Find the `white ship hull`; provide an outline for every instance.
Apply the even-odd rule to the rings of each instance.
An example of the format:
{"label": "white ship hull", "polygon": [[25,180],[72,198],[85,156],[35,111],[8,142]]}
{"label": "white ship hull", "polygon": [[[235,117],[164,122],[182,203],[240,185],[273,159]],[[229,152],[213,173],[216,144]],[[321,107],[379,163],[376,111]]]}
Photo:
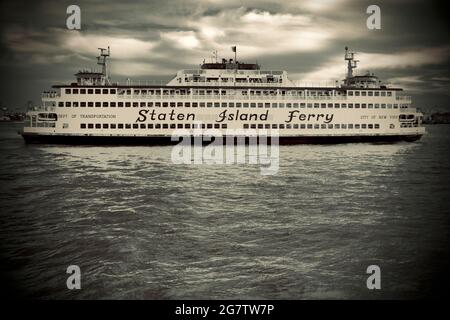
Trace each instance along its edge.
{"label": "white ship hull", "polygon": [[[217,136],[278,136],[280,144],[309,143],[338,143],[374,141],[415,141],[425,133],[420,112],[410,107],[411,98],[402,95],[402,89],[379,86],[374,75],[349,77],[345,80],[348,85],[331,87],[301,87],[294,84],[288,79],[285,71],[260,71],[258,65],[241,65],[236,62],[234,71],[226,69],[228,64],[207,65],[213,70],[183,70],[166,86],[130,84],[122,85],[106,83],[106,73],[80,73],[76,84],[54,86],[55,91],[44,93],[40,109],[28,112],[22,136],[28,143],[106,144],[173,144],[180,140],[171,138],[180,130],[187,136],[211,135],[211,129]],[[240,68],[254,68],[250,70],[240,70]]]}

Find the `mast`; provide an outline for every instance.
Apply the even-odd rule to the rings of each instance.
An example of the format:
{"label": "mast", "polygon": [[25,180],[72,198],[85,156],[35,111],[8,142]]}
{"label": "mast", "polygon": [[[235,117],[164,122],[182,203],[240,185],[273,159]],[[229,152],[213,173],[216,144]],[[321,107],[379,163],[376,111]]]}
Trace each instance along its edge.
{"label": "mast", "polygon": [[357,62],[359,62],[359,60],[354,60],[354,55],[355,53],[351,51],[349,51],[349,49],[346,45],[345,50],[345,57],[344,59],[348,62],[347,65],[347,74],[346,79],[353,77],[353,69],[357,68]]}
{"label": "mast", "polygon": [[102,66],[102,74],[105,80],[105,82],[109,84],[109,77],[107,73],[107,57],[111,56],[110,55],[110,48],[109,45],[107,49],[103,48],[97,48],[100,50],[100,54],[97,58],[97,64]]}

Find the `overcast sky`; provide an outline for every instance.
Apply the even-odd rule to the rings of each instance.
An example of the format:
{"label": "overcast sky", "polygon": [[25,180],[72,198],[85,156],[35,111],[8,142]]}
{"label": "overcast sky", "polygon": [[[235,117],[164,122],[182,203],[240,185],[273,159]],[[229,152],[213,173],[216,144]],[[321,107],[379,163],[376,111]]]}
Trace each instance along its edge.
{"label": "overcast sky", "polygon": [[[2,73],[0,103],[11,108],[24,107],[29,99],[39,104],[39,94],[57,82],[73,82],[75,73],[81,68],[94,67],[98,47],[111,47],[111,73],[113,81],[123,81],[127,78],[137,79],[170,79],[179,69],[192,68],[211,56],[212,50],[218,50],[220,57],[233,58],[230,46],[238,46],[238,60],[250,62],[258,61],[264,69],[280,69],[288,71],[292,80],[328,80],[343,79],[346,70],[343,58],[343,48],[347,45],[358,53],[360,74],[370,70],[389,83],[402,87],[413,95],[415,105],[422,108],[449,109],[450,82],[449,65],[450,42],[449,31],[449,7],[446,1],[397,0],[389,1],[333,0],[296,1],[266,0],[161,0],[133,1],[114,0],[104,1],[28,1],[1,1],[0,66]],[[66,9],[72,3],[81,7],[81,31],[66,29]],[[381,7],[381,30],[369,30],[366,26],[366,9],[372,3]]]}

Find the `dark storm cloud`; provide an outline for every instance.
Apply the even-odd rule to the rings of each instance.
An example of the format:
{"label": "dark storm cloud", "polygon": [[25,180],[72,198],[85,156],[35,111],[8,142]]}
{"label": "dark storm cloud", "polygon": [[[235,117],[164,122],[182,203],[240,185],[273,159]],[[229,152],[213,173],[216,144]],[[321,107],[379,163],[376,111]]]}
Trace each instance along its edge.
{"label": "dark storm cloud", "polygon": [[98,0],[78,3],[82,12],[82,31],[70,31],[65,28],[66,9],[72,2],[51,0],[30,2],[16,1],[1,2],[0,63],[4,77],[2,84],[2,103],[21,107],[28,98],[37,101],[39,92],[47,89],[55,81],[73,82],[73,75],[80,67],[94,67],[98,47],[110,45],[112,52],[111,70],[114,80],[122,81],[129,76],[135,79],[169,79],[179,69],[195,66],[217,49],[220,55],[231,56],[230,45],[238,45],[238,56],[241,60],[258,61],[263,67],[288,70],[294,79],[343,79],[345,68],[342,57],[344,45],[348,45],[360,53],[361,69],[376,72],[382,78],[411,90],[420,106],[437,105],[446,106],[448,101],[449,77],[448,5],[443,1],[386,1],[378,3],[382,12],[382,29],[373,31],[366,28],[366,8],[372,2],[352,0],[318,0],[314,1],[236,0],[200,0],[138,1],[128,2],[116,0],[106,2]]}

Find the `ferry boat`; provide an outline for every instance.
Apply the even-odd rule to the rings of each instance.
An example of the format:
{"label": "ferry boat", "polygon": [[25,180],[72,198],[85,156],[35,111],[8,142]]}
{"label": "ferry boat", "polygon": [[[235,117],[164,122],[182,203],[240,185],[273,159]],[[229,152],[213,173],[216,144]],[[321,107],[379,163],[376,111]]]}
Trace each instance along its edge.
{"label": "ferry boat", "polygon": [[303,86],[289,79],[287,71],[263,69],[256,63],[244,63],[234,59],[204,62],[196,68],[178,71],[175,77],[166,84],[151,84],[139,82],[112,83],[107,69],[110,47],[101,49],[96,63],[101,66],[101,71],[81,70],[76,75],[76,83],[54,85],[51,91],[43,92],[41,106],[27,112],[22,135],[27,143],[96,144],[173,144],[179,141],[172,138],[174,131],[181,130],[193,136],[200,130],[214,129],[225,136],[235,131],[269,135],[275,131],[281,144],[416,141],[426,132],[422,124],[423,114],[417,109],[411,107],[411,97],[403,94],[403,90],[383,83],[372,73],[353,75],[358,62],[355,58],[355,53],[346,47],[344,56],[347,66],[347,73],[345,79],[330,86]]}

